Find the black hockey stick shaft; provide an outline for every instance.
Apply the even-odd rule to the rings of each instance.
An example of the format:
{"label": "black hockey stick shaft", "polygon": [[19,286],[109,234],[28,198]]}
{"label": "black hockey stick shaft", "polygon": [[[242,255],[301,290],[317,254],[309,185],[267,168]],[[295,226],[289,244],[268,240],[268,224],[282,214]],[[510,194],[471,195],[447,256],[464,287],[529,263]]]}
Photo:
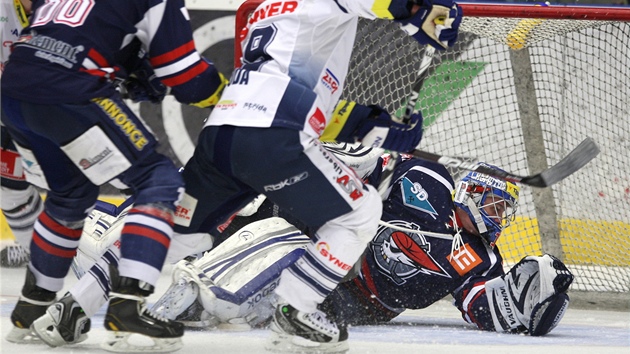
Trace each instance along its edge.
{"label": "black hockey stick shaft", "polygon": [[468,162],[462,158],[445,156],[419,150],[415,150],[411,153],[414,157],[438,163],[444,165],[478,172],[525,185],[542,188],[550,186],[562,180],[576,172],[597,156],[600,151],[595,142],[590,138],[586,138],[581,143],[559,162],[538,174],[527,176],[519,176],[506,171],[498,170],[489,167]]}

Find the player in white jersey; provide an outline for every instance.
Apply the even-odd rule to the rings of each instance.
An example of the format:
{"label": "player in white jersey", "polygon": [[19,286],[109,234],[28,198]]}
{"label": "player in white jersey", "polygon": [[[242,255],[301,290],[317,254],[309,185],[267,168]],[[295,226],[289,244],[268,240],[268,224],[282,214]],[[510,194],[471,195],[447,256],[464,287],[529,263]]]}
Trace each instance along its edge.
{"label": "player in white jersey", "polygon": [[[9,244],[0,251],[0,267],[20,267],[28,263],[30,257],[28,249],[34,225],[38,215],[43,209],[42,200],[36,188],[27,182],[21,166],[21,158],[10,137],[6,128],[2,125],[1,150],[2,161],[1,182],[2,197],[0,201],[0,207],[15,238],[16,244]],[[22,29],[28,25],[28,17],[31,11],[31,0],[0,0],[3,17],[2,25],[0,29],[0,36],[2,43],[0,50],[0,73],[4,70],[4,66],[8,59],[11,51],[11,44],[17,40]]]}
{"label": "player in white jersey", "polygon": [[[451,0],[425,1],[418,5],[406,0],[293,0],[285,1],[269,0],[262,3],[253,13],[244,31],[242,67],[234,71],[229,84],[200,134],[197,149],[183,170],[186,192],[176,212],[175,231],[183,234],[202,232],[215,233],[232,215],[261,193],[316,232],[304,255],[284,271],[276,291],[281,299],[274,316],[268,349],[276,351],[343,352],[348,350],[347,329],[332,321],[316,308],[351,269],[376,231],[382,208],[380,196],[372,186],[365,185],[352,170],[323,147],[319,141],[360,142],[367,146],[405,152],[414,149],[421,139],[421,114],[412,115],[409,125],[394,122],[388,113],[377,107],[346,105],[334,112],[344,85],[359,17],[393,19],[401,22],[403,29],[421,43],[444,49],[455,42],[462,12]],[[437,18],[445,17],[443,24],[436,25]]]}

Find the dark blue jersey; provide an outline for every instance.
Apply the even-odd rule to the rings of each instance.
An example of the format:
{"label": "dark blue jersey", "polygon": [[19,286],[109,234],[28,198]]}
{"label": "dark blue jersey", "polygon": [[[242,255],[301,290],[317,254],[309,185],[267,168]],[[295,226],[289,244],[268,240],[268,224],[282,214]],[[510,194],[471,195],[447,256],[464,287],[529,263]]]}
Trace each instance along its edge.
{"label": "dark blue jersey", "polygon": [[55,1],[35,0],[31,25],[23,30],[20,40],[16,42],[2,78],[2,90],[4,94],[26,101],[41,103],[70,103],[81,102],[97,97],[110,97],[116,89],[113,83],[117,78],[124,79],[145,50],[156,75],[166,85],[172,87],[172,94],[182,103],[199,103],[211,97],[222,82],[214,66],[199,55],[195,48],[188,16],[183,0],[109,0],[105,1],[85,0],[65,0]]}
{"label": "dark blue jersey", "polygon": [[[398,164],[394,173],[392,189],[384,204],[382,220],[396,227],[381,226],[366,251],[358,276],[350,281],[340,284],[324,303],[324,308],[335,313],[344,322],[352,324],[367,324],[390,320],[404,310],[425,308],[450,294],[464,294],[461,290],[473,276],[478,279],[490,279],[503,274],[502,258],[498,249],[487,246],[479,236],[461,230],[456,238],[454,206],[452,199],[453,179],[445,168],[441,165],[417,159],[409,159]],[[428,231],[439,235],[432,235],[413,232],[413,230]]]}

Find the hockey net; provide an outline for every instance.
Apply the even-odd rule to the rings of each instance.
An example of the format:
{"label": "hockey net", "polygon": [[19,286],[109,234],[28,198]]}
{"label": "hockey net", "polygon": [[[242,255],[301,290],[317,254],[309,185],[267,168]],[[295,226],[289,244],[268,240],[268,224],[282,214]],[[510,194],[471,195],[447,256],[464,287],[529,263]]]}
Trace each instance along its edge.
{"label": "hockey net", "polygon": [[[544,189],[522,188],[518,218],[498,241],[508,268],[526,255],[553,254],[564,260],[577,277],[570,291],[572,296],[598,306],[630,308],[630,92],[630,9],[568,6],[536,6],[474,3],[462,5],[465,17],[460,28],[460,37],[455,47],[435,55],[417,103],[424,116],[425,133],[419,148],[445,155],[466,156],[493,164],[520,175],[535,174],[556,163],[586,137],[592,137],[600,147],[600,155],[581,170],[553,187]],[[400,113],[415,81],[424,49],[406,35],[391,21],[371,21],[361,19],[343,97],[365,104],[378,104],[393,112]],[[238,11],[236,21],[236,38],[260,0],[248,0]],[[237,43],[235,58],[240,59],[240,47]]]}

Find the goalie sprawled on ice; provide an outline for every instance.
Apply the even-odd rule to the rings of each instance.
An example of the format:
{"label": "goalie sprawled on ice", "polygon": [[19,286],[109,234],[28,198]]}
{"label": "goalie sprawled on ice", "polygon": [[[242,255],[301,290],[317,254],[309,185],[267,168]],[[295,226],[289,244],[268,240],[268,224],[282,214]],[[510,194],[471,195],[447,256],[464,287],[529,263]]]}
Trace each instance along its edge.
{"label": "goalie sprawled on ice", "polygon": [[[525,257],[505,274],[496,240],[513,219],[518,205],[518,187],[509,182],[472,172],[455,184],[447,170],[439,164],[403,157],[394,172],[391,186],[386,192],[381,224],[360,261],[319,307],[343,325],[357,325],[387,322],[407,309],[422,309],[451,294],[464,319],[484,330],[503,332],[526,332],[532,335],[543,335],[551,331],[563,317],[569,302],[566,292],[574,277],[561,261],[550,255]],[[298,260],[309,243],[310,230],[302,227],[286,212],[260,196],[238,213],[212,243],[208,234],[175,235],[167,259],[172,262],[185,257],[192,250],[213,249],[195,262],[180,261],[174,268],[172,285],[152,308],[166,317],[196,327],[224,327],[241,329],[267,324],[275,308],[274,288],[278,285],[281,271]],[[106,302],[109,283],[108,265],[117,263],[119,250],[116,246],[125,215],[124,206],[107,208],[102,205],[90,215],[73,269],[81,278],[59,303],[84,315],[65,317],[66,311],[50,310],[33,324],[36,334],[53,347],[75,342],[82,323]],[[326,146],[369,182],[379,183],[381,169],[373,169],[379,164],[381,151],[350,145],[330,145]],[[334,256],[322,242],[316,244],[317,251],[334,261]]]}
{"label": "goalie sprawled on ice", "polygon": [[[556,327],[570,302],[566,292],[574,277],[561,261],[550,255],[525,257],[505,274],[501,254],[495,243],[503,230],[513,219],[517,208],[519,188],[512,183],[472,172],[455,185],[451,176],[443,166],[419,160],[403,159],[396,169],[393,181],[385,200],[381,226],[349,278],[340,284],[321,305],[321,309],[341,323],[357,325],[387,322],[405,310],[424,308],[450,294],[465,320],[489,331],[526,332],[532,335],[544,335]],[[198,327],[241,327],[256,326],[266,323],[275,308],[273,289],[278,285],[280,270],[298,259],[307,243],[309,230],[302,230],[287,214],[277,217],[279,212],[272,203],[260,196],[255,205],[232,221],[232,230],[253,220],[203,257],[193,262],[180,261],[175,267],[172,286],[154,306],[155,310],[170,318]],[[337,151],[337,155],[363,175],[372,169],[378,156],[368,150],[345,147]],[[319,253],[327,253],[326,244],[318,244]],[[371,178],[378,178],[379,170]]]}

